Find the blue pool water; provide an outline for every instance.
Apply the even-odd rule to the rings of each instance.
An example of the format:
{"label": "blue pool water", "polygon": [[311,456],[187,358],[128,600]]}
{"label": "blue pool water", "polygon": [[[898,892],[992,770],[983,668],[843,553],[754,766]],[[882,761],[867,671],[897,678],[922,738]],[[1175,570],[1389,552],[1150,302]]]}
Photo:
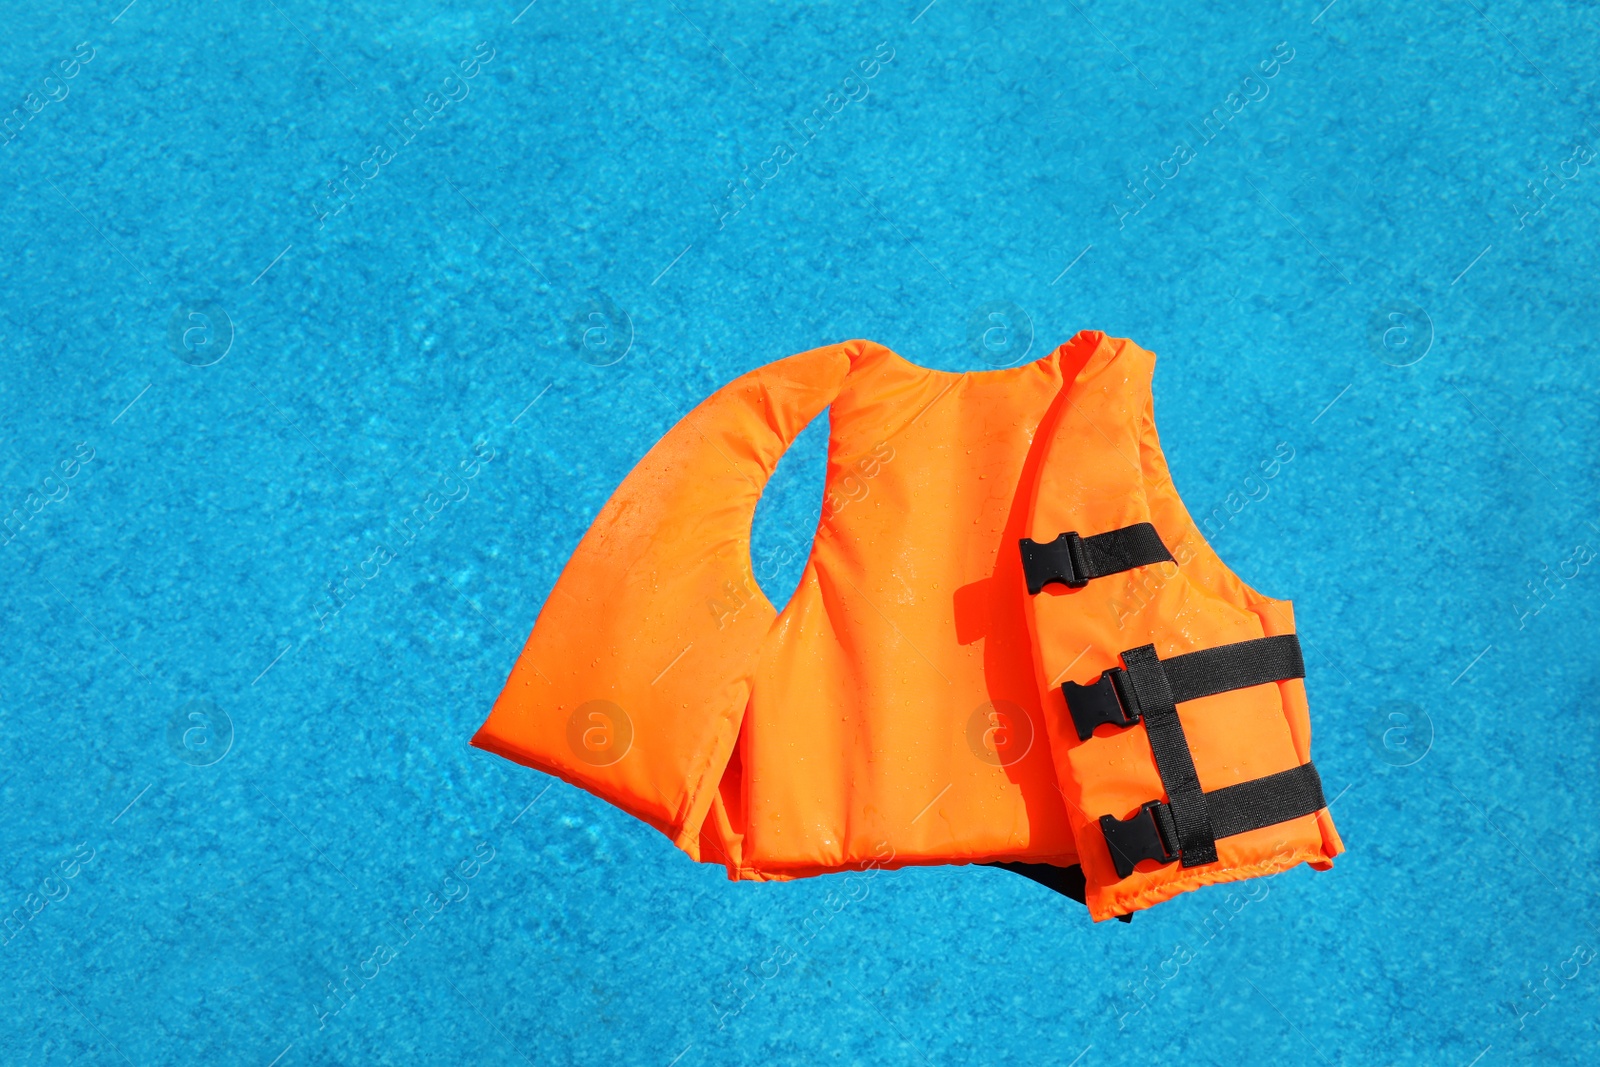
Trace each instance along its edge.
{"label": "blue pool water", "polygon": [[[0,513],[0,753],[6,927],[0,952],[0,1062],[7,1064],[1152,1064],[1584,1064],[1600,1062],[1600,739],[1592,699],[1600,674],[1600,396],[1595,383],[1600,266],[1600,9],[1510,2],[1214,4],[998,3],[386,3],[6,3],[0,58],[6,183],[0,197]],[[1332,870],[1197,891],[1123,923],[1090,924],[1081,907],[1001,870],[945,868],[882,873],[780,969],[768,962],[838,881],[737,885],[588,794],[468,747],[570,550],[631,464],[699,399],[746,369],[827,342],[865,336],[932,368],[975,369],[1042,355],[1083,327],[1128,337],[1157,352],[1156,411],[1177,483],[1223,557],[1257,589],[1294,600],[1307,654],[1317,758],[1348,850]],[[816,517],[826,425],[817,424],[786,459],[758,515],[753,556],[771,596],[793,588]]]}

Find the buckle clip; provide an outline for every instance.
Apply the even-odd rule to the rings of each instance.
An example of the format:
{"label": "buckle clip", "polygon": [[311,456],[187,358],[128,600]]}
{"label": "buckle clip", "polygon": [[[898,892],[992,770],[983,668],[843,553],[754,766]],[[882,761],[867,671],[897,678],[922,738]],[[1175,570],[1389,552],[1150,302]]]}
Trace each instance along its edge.
{"label": "buckle clip", "polygon": [[1094,683],[1083,685],[1068,681],[1061,686],[1069,711],[1081,741],[1088,741],[1098,725],[1108,724],[1123,728],[1132,726],[1140,720],[1141,713],[1137,698],[1123,667],[1108,668]]}
{"label": "buckle clip", "polygon": [[1076,531],[1067,531],[1052,541],[1041,543],[1022,537],[1020,544],[1024,574],[1030,596],[1038,594],[1047,583],[1060,583],[1071,589],[1083,588],[1088,584],[1090,570],[1082,539]]}
{"label": "buckle clip", "polygon": [[1180,852],[1168,843],[1168,836],[1163,827],[1162,814],[1170,821],[1171,815],[1162,801],[1151,801],[1144,804],[1134,816],[1124,821],[1109,815],[1100,816],[1099,822],[1119,878],[1129,878],[1137,863],[1146,860],[1156,860],[1163,864],[1179,860]]}

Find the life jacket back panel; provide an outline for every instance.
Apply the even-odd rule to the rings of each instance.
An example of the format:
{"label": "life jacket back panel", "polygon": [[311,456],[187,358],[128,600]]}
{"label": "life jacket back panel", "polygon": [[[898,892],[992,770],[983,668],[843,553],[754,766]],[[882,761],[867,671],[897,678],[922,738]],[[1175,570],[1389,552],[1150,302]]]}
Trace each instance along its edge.
{"label": "life jacket back panel", "polygon": [[945,863],[997,857],[1075,863],[1075,847],[1049,758],[1020,595],[1021,566],[1015,550],[1030,503],[1025,473],[1038,427],[1061,395],[1062,369],[1056,356],[1015,368],[966,375],[918,368],[879,345],[846,344],[852,368],[832,406],[827,494],[812,553],[798,588],[764,643],[744,724],[744,864],[767,873],[803,874],[872,862]]}
{"label": "life jacket back panel", "polygon": [[753,509],[778,460],[799,432],[835,396],[850,366],[844,355],[829,347],[796,355],[745,375],[702,402],[651,448],[602,508],[559,577],[496,704],[472,743],[585,788],[660,830],[698,860],[700,832],[739,734],[756,654],[777,615],[751,574],[748,546]]}
{"label": "life jacket back panel", "polygon": [[[879,345],[855,341],[796,355],[740,377],[693,410],[645,456],[598,515],[549,596],[511,677],[474,744],[574,782],[655,826],[696,859],[725,863],[734,878],[786,878],[872,864],[941,863],[996,858],[1075,864],[1076,848],[1050,759],[1021,601],[1016,546],[1030,501],[1024,488],[1037,429],[1059,399],[1063,374],[1057,355],[1022,367],[963,375],[919,369]],[[831,435],[823,514],[804,576],[780,618],[751,575],[748,538],[757,500],[778,459],[806,423],[831,402]]]}

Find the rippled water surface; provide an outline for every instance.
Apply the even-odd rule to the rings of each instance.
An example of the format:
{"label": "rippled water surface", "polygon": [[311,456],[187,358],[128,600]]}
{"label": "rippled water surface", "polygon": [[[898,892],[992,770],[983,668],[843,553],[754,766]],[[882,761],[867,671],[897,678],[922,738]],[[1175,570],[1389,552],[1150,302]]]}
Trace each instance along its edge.
{"label": "rippled water surface", "polygon": [[[1588,1064],[1600,1061],[1599,728],[1600,497],[1596,303],[1600,300],[1600,13],[1593,5],[1465,2],[1125,3],[532,3],[3,3],[0,255],[0,856],[0,1062],[20,1064],[1062,1064]],[[1176,482],[1223,557],[1256,588],[1294,601],[1307,655],[1317,760],[1349,851],[1333,869],[1199,891],[1121,923],[1090,924],[1082,908],[1001,870],[945,868],[885,872],[845,908],[814,918],[841,880],[736,885],[589,794],[468,747],[573,545],[635,460],[697,401],[744,370],[826,342],[869,337],[926,366],[962,371],[1038,358],[1084,327],[1131,338],[1159,354],[1155,406]],[[816,517],[826,427],[819,421],[787,458],[758,513],[753,552],[762,583],[780,601],[795,584]]]}

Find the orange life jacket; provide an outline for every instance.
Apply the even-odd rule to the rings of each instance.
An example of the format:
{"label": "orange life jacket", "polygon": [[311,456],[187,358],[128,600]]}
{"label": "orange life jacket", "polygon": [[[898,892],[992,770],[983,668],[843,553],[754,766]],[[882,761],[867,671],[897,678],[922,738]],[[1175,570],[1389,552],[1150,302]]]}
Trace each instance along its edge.
{"label": "orange life jacket", "polygon": [[[1125,914],[1195,885],[1329,859],[1340,847],[1326,813],[1231,837],[1221,836],[1221,863],[1196,850],[1189,793],[1178,791],[1182,852],[1162,768],[1131,740],[1180,717],[1149,707],[1115,738],[1079,737],[1060,686],[1063,679],[1090,681],[1127,649],[1153,643],[1159,655],[1292,631],[1286,606],[1251,593],[1208,552],[1171,488],[1149,418],[1149,355],[1129,344],[1086,332],[1037,363],[963,375],[918,368],[881,346],[859,340],[813,350],[749,372],[696,407],[647,454],[605,505],[559,578],[498,701],[472,743],[582,786],[659,829],[694,859],[725,864],[732,878],[782,879],[875,865],[998,863],[1031,874],[1079,865],[1094,918]],[[832,420],[824,510],[800,585],[780,615],[755,585],[748,551],[752,517],[766,480],[797,433],[826,407]],[[1205,794],[1268,767],[1305,765],[1309,730],[1299,681],[1208,697],[1180,710],[1186,728],[1197,709],[1220,726],[1189,738]],[[1122,874],[1098,816],[1121,818],[1145,811],[1163,851]],[[1070,592],[1049,581],[1064,563],[1096,577]],[[1109,837],[1130,851],[1144,826],[1136,817]],[[1130,616],[1128,583],[1162,583]],[[1315,854],[1297,832],[1303,823],[1318,829]],[[1166,545],[1197,545],[1173,563]]]}

